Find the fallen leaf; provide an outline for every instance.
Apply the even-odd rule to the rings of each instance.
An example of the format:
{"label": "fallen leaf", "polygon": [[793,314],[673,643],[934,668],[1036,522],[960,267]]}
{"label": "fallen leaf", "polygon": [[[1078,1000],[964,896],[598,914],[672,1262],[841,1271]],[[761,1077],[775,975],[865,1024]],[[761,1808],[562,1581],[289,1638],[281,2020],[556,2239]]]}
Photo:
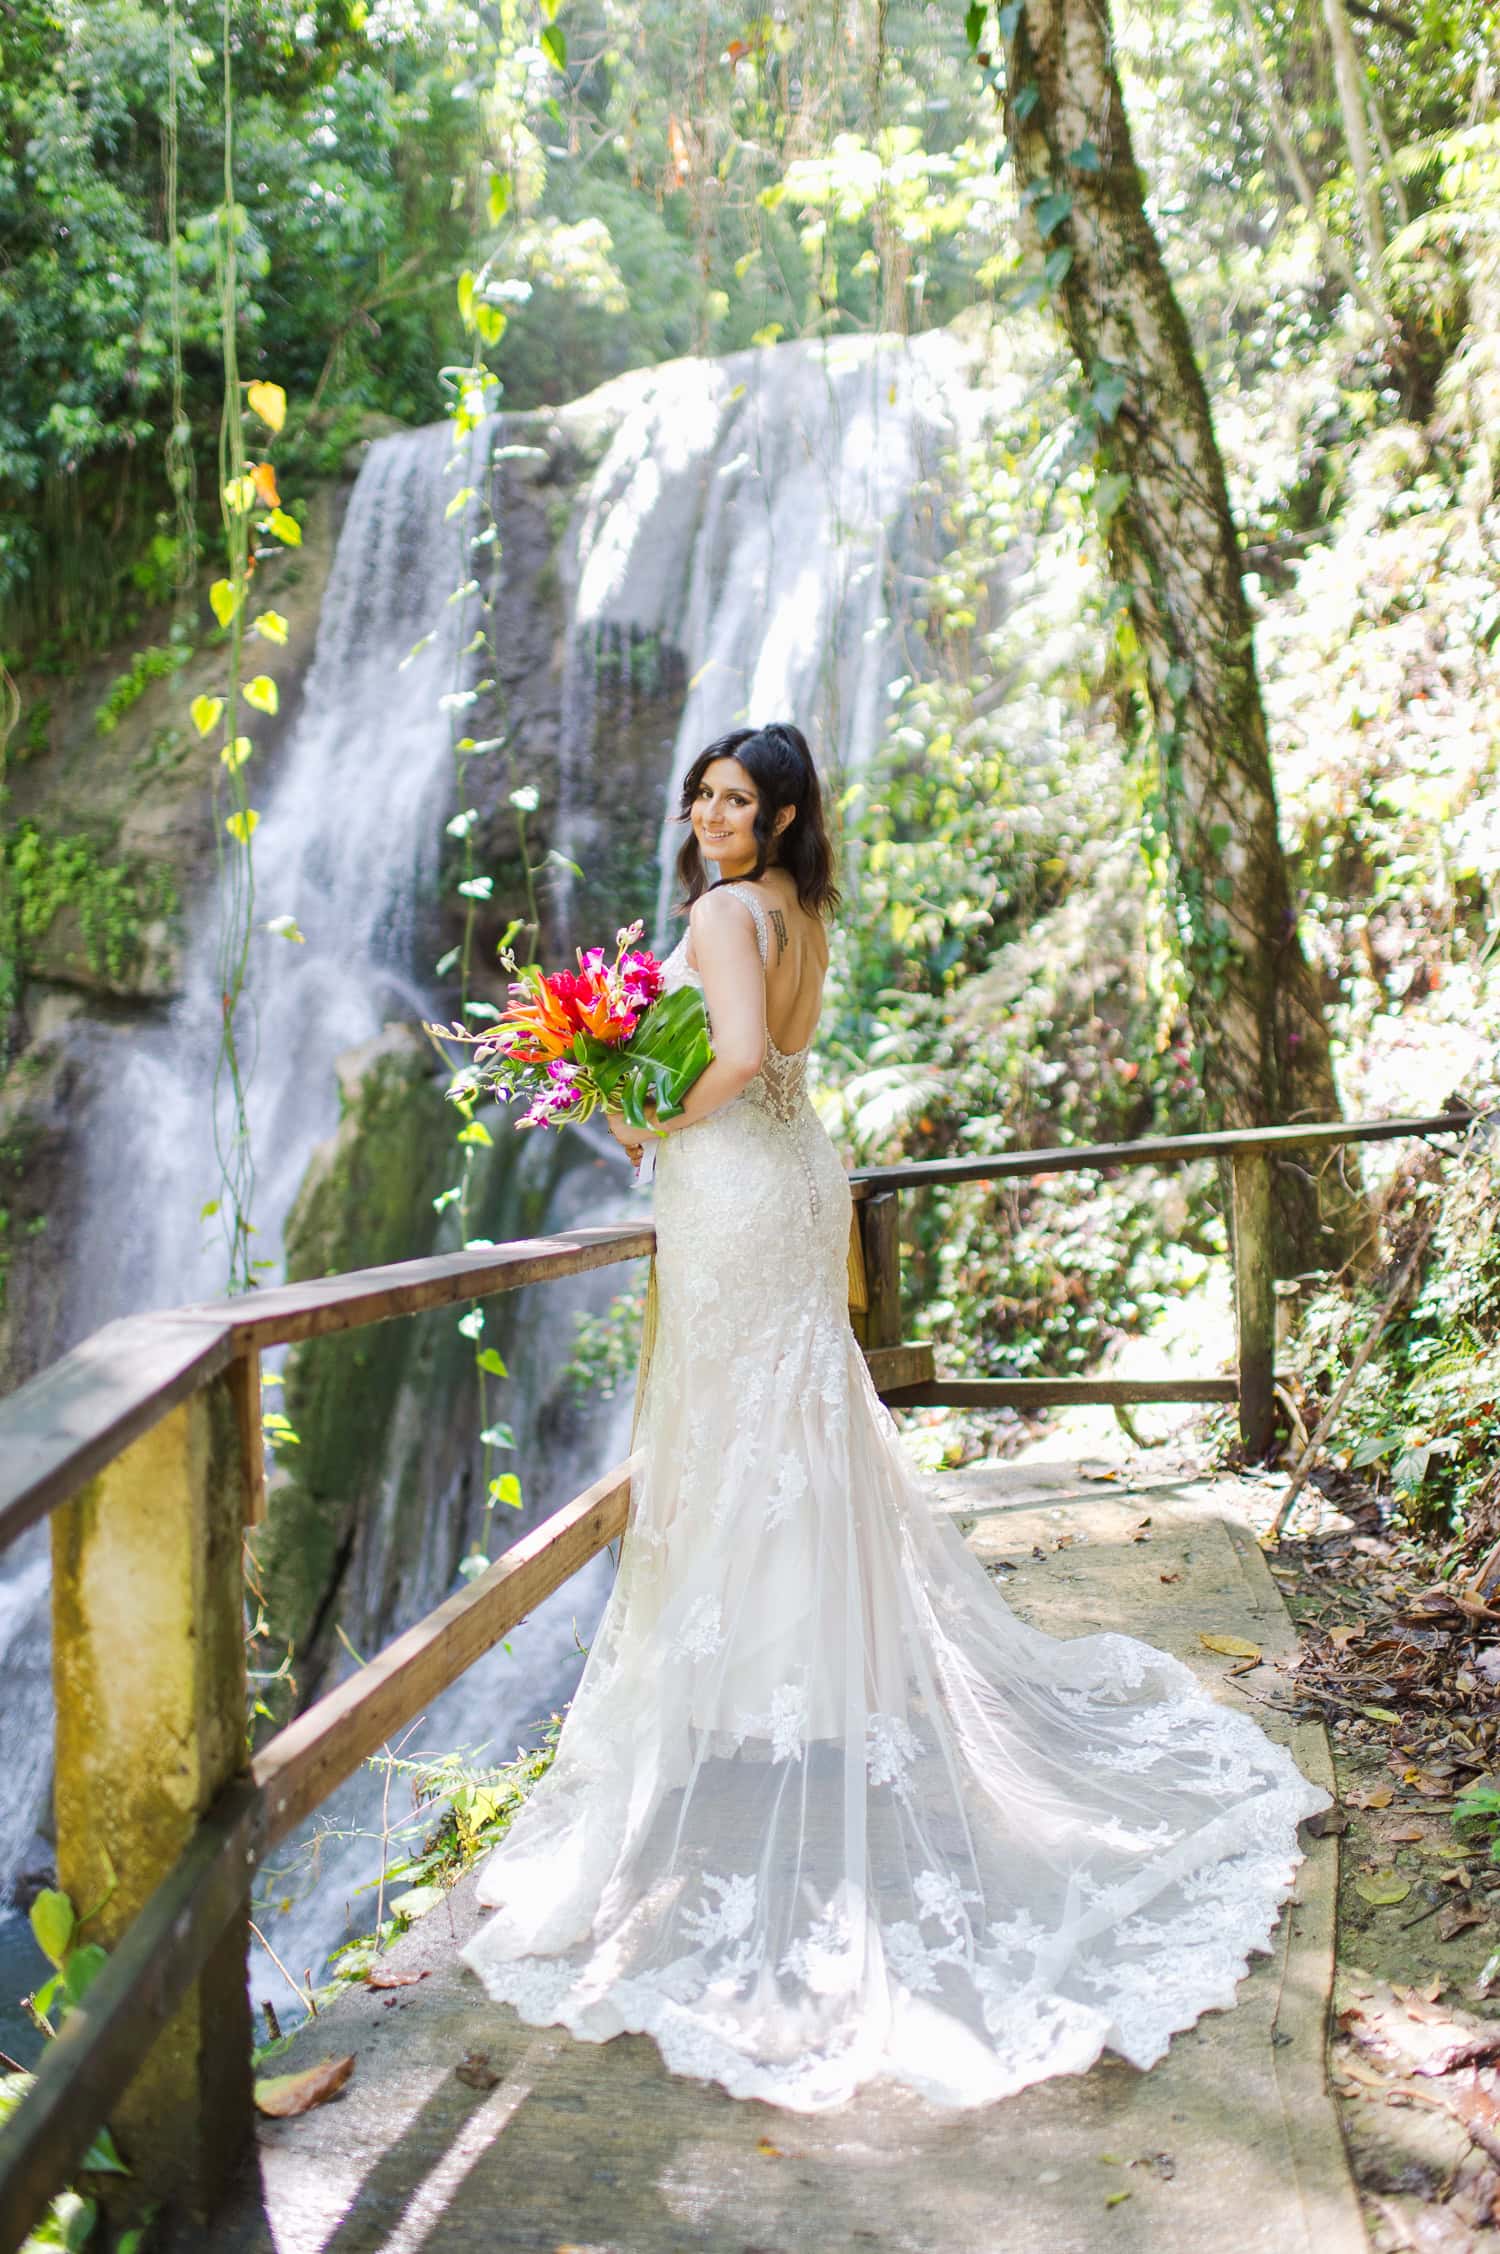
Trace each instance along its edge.
{"label": "fallen leaf", "polygon": [[497,2087],[502,2077],[489,2063],[488,2054],[480,2051],[471,2051],[465,2055],[455,2069],[456,2078],[469,2087],[481,2091],[488,2091]]}
{"label": "fallen leaf", "polygon": [[376,1968],[368,1974],[367,1985],[373,1989],[393,1989],[414,1985],[429,1976],[430,1967],[412,1973]]}
{"label": "fallen leaf", "polygon": [[1392,1906],[1405,1900],[1411,1891],[1411,1882],[1389,1875],[1357,1876],[1354,1890],[1367,1902],[1376,1906]]}
{"label": "fallen leaf", "polygon": [[757,2140],[756,2150],[760,2155],[768,2157],[783,2157],[782,2150],[767,2137],[763,2136]]}
{"label": "fallen leaf", "polygon": [[1453,1789],[1451,1777],[1438,1774],[1432,1771],[1419,1769],[1411,1772],[1407,1780],[1418,1793],[1428,1797],[1450,1797]]}
{"label": "fallen leaf", "polygon": [[267,2117],[282,2118],[297,2116],[325,2102],[341,2090],[352,2074],[355,2062],[352,2055],[335,2059],[325,2059],[297,2073],[256,2080],[253,2088],[254,2103],[259,2112]]}
{"label": "fallen leaf", "polygon": [[1206,1648],[1219,1654],[1236,1657],[1259,1659],[1262,1655],[1261,1648],[1258,1644],[1236,1636],[1199,1631],[1199,1641]]}
{"label": "fallen leaf", "polygon": [[1396,1724],[1400,1719],[1399,1714],[1390,1708],[1373,1705],[1364,1705],[1356,1709],[1360,1714],[1383,1723]]}
{"label": "fallen leaf", "polygon": [[1449,1905],[1438,1913],[1435,1923],[1435,1931],[1439,1940],[1446,1942],[1456,1937],[1459,1933],[1476,1925],[1483,1925],[1488,1922],[1485,1913],[1471,1906],[1455,1903]]}
{"label": "fallen leaf", "polygon": [[1174,1583],[1181,1579],[1181,1573],[1179,1569],[1159,1573],[1158,1579],[1162,1583]]}
{"label": "fallen leaf", "polygon": [[1390,1843],[1397,1844],[1420,1843],[1427,1837],[1421,1826],[1409,1825],[1400,1829],[1391,1830],[1383,1835]]}
{"label": "fallen leaf", "polygon": [[1390,1805],[1394,1797],[1393,1788],[1387,1785],[1353,1788],[1344,1795],[1345,1804],[1358,1809],[1381,1809]]}
{"label": "fallen leaf", "polygon": [[1338,1623],[1327,1631],[1328,1637],[1338,1650],[1343,1651],[1351,1641],[1359,1639],[1364,1632],[1362,1625],[1358,1624]]}

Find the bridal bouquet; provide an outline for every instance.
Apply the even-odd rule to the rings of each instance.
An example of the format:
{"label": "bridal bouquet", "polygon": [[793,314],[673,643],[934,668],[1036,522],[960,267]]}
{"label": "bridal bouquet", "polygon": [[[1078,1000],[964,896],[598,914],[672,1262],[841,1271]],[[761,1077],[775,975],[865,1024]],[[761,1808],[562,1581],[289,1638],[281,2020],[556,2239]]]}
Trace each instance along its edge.
{"label": "bridal bouquet", "polygon": [[507,1007],[494,1025],[479,1033],[462,1026],[425,1025],[430,1036],[471,1045],[473,1062],[457,1074],[448,1094],[459,1101],[481,1092],[510,1100],[530,1098],[518,1126],[557,1125],[586,1119],[597,1109],[620,1112],[631,1125],[647,1129],[646,1103],[652,1101],[657,1119],[673,1118],[712,1055],[702,997],[693,986],[663,994],[661,966],[652,954],[637,947],[643,927],[639,922],[617,933],[614,962],[599,948],[577,951],[578,970],[545,975],[536,965],[522,966]]}

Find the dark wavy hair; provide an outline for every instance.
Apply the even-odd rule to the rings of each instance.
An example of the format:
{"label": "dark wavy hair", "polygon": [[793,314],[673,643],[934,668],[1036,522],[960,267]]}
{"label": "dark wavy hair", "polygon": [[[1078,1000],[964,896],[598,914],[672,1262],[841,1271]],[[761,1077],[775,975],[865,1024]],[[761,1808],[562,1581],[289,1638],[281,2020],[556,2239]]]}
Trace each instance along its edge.
{"label": "dark wavy hair", "polygon": [[[734,757],[751,777],[758,801],[753,828],[758,853],[754,868],[737,881],[756,881],[772,864],[786,869],[793,879],[800,903],[814,913],[829,915],[839,902],[834,853],[825,820],[820,783],[806,739],[797,726],[774,721],[758,729],[736,728],[710,743],[694,760],[683,781],[677,819],[689,829],[676,863],[685,908],[711,888],[698,842],[690,827],[692,809],[705,771],[715,760]],[[778,837],[773,830],[775,813],[791,804],[795,816]]]}

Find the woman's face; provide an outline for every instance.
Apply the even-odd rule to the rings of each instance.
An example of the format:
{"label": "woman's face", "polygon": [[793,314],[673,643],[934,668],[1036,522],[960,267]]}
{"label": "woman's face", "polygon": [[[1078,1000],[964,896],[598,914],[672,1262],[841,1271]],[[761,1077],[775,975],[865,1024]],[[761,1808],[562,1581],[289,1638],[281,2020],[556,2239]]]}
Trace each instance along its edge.
{"label": "woman's face", "polygon": [[689,815],[702,855],[718,865],[722,876],[730,879],[754,867],[758,857],[754,828],[759,796],[747,770],[733,756],[712,760],[704,771]]}

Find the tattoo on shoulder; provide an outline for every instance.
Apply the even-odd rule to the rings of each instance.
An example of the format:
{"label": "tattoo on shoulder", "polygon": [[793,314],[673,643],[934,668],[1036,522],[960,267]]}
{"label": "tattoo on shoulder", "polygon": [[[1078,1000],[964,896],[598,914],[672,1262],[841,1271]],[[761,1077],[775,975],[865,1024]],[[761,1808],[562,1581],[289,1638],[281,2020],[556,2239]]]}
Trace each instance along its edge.
{"label": "tattoo on shoulder", "polygon": [[770,919],[776,935],[778,955],[778,962],[788,946],[788,934],[784,912],[778,908],[771,908]]}

